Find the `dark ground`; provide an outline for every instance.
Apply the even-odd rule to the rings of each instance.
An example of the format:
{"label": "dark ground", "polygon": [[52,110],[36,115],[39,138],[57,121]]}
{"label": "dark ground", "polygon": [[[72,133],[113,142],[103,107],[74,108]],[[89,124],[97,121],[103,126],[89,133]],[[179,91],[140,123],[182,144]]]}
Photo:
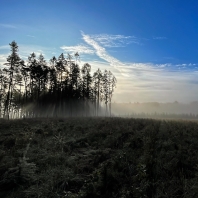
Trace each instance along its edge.
{"label": "dark ground", "polygon": [[81,118],[47,119],[4,120],[0,120],[0,197],[40,197],[82,197],[93,198],[97,197],[106,198],[114,197],[121,198],[145,197],[154,198],[179,198],[198,197],[198,125],[196,122],[184,121],[169,121],[142,119],[106,118]]}

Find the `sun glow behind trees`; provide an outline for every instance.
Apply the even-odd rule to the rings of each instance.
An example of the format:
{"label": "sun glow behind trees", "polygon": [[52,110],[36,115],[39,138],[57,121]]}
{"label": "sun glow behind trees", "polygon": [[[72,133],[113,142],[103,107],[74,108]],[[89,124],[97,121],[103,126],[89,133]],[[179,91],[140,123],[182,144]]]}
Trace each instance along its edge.
{"label": "sun glow behind trees", "polygon": [[10,45],[11,49],[11,55],[8,56],[6,65],[7,67],[0,71],[0,117],[8,118],[35,117],[42,117],[46,116],[50,117],[65,116],[95,116],[104,115],[101,109],[101,104],[105,104],[106,109],[105,114],[106,116],[111,115],[111,102],[114,89],[116,85],[116,79],[112,73],[106,70],[103,72],[99,69],[91,75],[91,65],[85,63],[81,69],[78,64],[79,54],[75,52],[74,59],[69,53],[65,59],[63,52],[58,58],[54,57],[51,58],[49,64],[41,53],[37,59],[35,53],[31,53],[26,64],[17,54],[18,50],[17,42],[13,41]]}

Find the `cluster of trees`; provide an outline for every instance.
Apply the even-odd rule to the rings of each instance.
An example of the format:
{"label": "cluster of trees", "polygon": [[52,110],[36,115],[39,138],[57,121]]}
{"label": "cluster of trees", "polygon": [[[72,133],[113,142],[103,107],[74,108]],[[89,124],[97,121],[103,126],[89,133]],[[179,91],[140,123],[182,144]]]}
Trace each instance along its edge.
{"label": "cluster of trees", "polygon": [[42,54],[36,57],[35,53],[30,54],[26,62],[21,59],[18,54],[18,44],[14,41],[10,44],[11,50],[11,54],[8,56],[5,69],[0,69],[0,117],[13,118],[29,117],[48,116],[52,117],[57,116],[74,116],[78,115],[87,116],[96,116],[101,115],[101,101],[105,106],[105,115],[111,115],[111,104],[113,92],[116,85],[116,79],[111,72],[106,70],[103,72],[99,69],[91,75],[91,65],[87,63],[80,68],[78,64],[79,60],[79,54],[77,53],[72,57],[69,53],[66,58],[63,53],[57,58],[53,56],[48,63]]}

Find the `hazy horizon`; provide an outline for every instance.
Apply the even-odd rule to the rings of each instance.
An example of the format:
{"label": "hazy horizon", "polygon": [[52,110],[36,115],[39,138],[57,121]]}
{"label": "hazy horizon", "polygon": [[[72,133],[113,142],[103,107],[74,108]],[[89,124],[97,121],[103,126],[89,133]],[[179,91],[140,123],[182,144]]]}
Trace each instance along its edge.
{"label": "hazy horizon", "polygon": [[112,102],[157,102],[164,103],[177,101],[183,103],[189,103],[193,101],[198,101],[198,50],[197,46],[198,30],[197,24],[198,18],[197,10],[198,6],[198,2],[185,2],[159,1],[155,0],[151,2],[147,0],[141,0],[137,2],[128,0],[124,1],[119,0],[115,2],[107,1],[68,1],[70,2],[52,0],[46,1],[40,1],[36,0],[32,2],[22,0],[18,1],[10,0],[2,0],[0,10],[0,67],[3,68],[10,51],[9,43],[15,40],[19,46],[19,54],[22,59],[26,60],[30,53],[34,52],[38,56],[41,52],[47,61],[54,56],[58,57],[62,53],[66,54],[71,52],[72,56],[77,51],[80,55],[80,66],[87,62],[92,66],[92,72],[99,68],[103,71],[106,69],[111,71],[117,79],[117,87],[114,92]]}
{"label": "hazy horizon", "polygon": [[146,103],[137,103],[139,102],[133,103],[112,103],[112,112],[116,115],[124,115],[143,114],[155,114],[157,118],[157,114],[159,114],[159,116],[163,114],[166,115],[174,114],[178,114],[182,115],[186,114],[191,115],[189,114],[198,115],[198,102],[193,102],[188,104],[186,103],[181,103],[174,101],[176,102],[170,103],[160,103],[156,102]]}

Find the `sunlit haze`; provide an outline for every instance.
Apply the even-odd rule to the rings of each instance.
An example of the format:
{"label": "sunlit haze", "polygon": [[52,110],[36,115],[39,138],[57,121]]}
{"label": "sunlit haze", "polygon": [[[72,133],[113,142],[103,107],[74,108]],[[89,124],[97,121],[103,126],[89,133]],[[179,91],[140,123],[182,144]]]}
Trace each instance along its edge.
{"label": "sunlit haze", "polygon": [[178,101],[184,103],[188,103],[194,101],[198,101],[198,49],[197,45],[198,41],[198,2],[194,1],[162,0],[140,0],[136,1],[130,0],[80,0],[76,1],[54,0],[36,0],[32,1],[22,0],[1,0],[0,7],[0,67],[3,68],[10,51],[9,43],[15,40],[19,47],[19,53],[20,57],[26,60],[30,53],[34,52],[38,55],[42,53],[47,61],[54,56],[58,57],[62,52],[66,55],[78,52],[80,56],[79,66],[87,62],[91,65],[93,73],[99,68],[103,71],[106,69],[111,71],[117,79],[117,86],[114,93],[113,102],[152,102],[156,101],[161,103]]}

